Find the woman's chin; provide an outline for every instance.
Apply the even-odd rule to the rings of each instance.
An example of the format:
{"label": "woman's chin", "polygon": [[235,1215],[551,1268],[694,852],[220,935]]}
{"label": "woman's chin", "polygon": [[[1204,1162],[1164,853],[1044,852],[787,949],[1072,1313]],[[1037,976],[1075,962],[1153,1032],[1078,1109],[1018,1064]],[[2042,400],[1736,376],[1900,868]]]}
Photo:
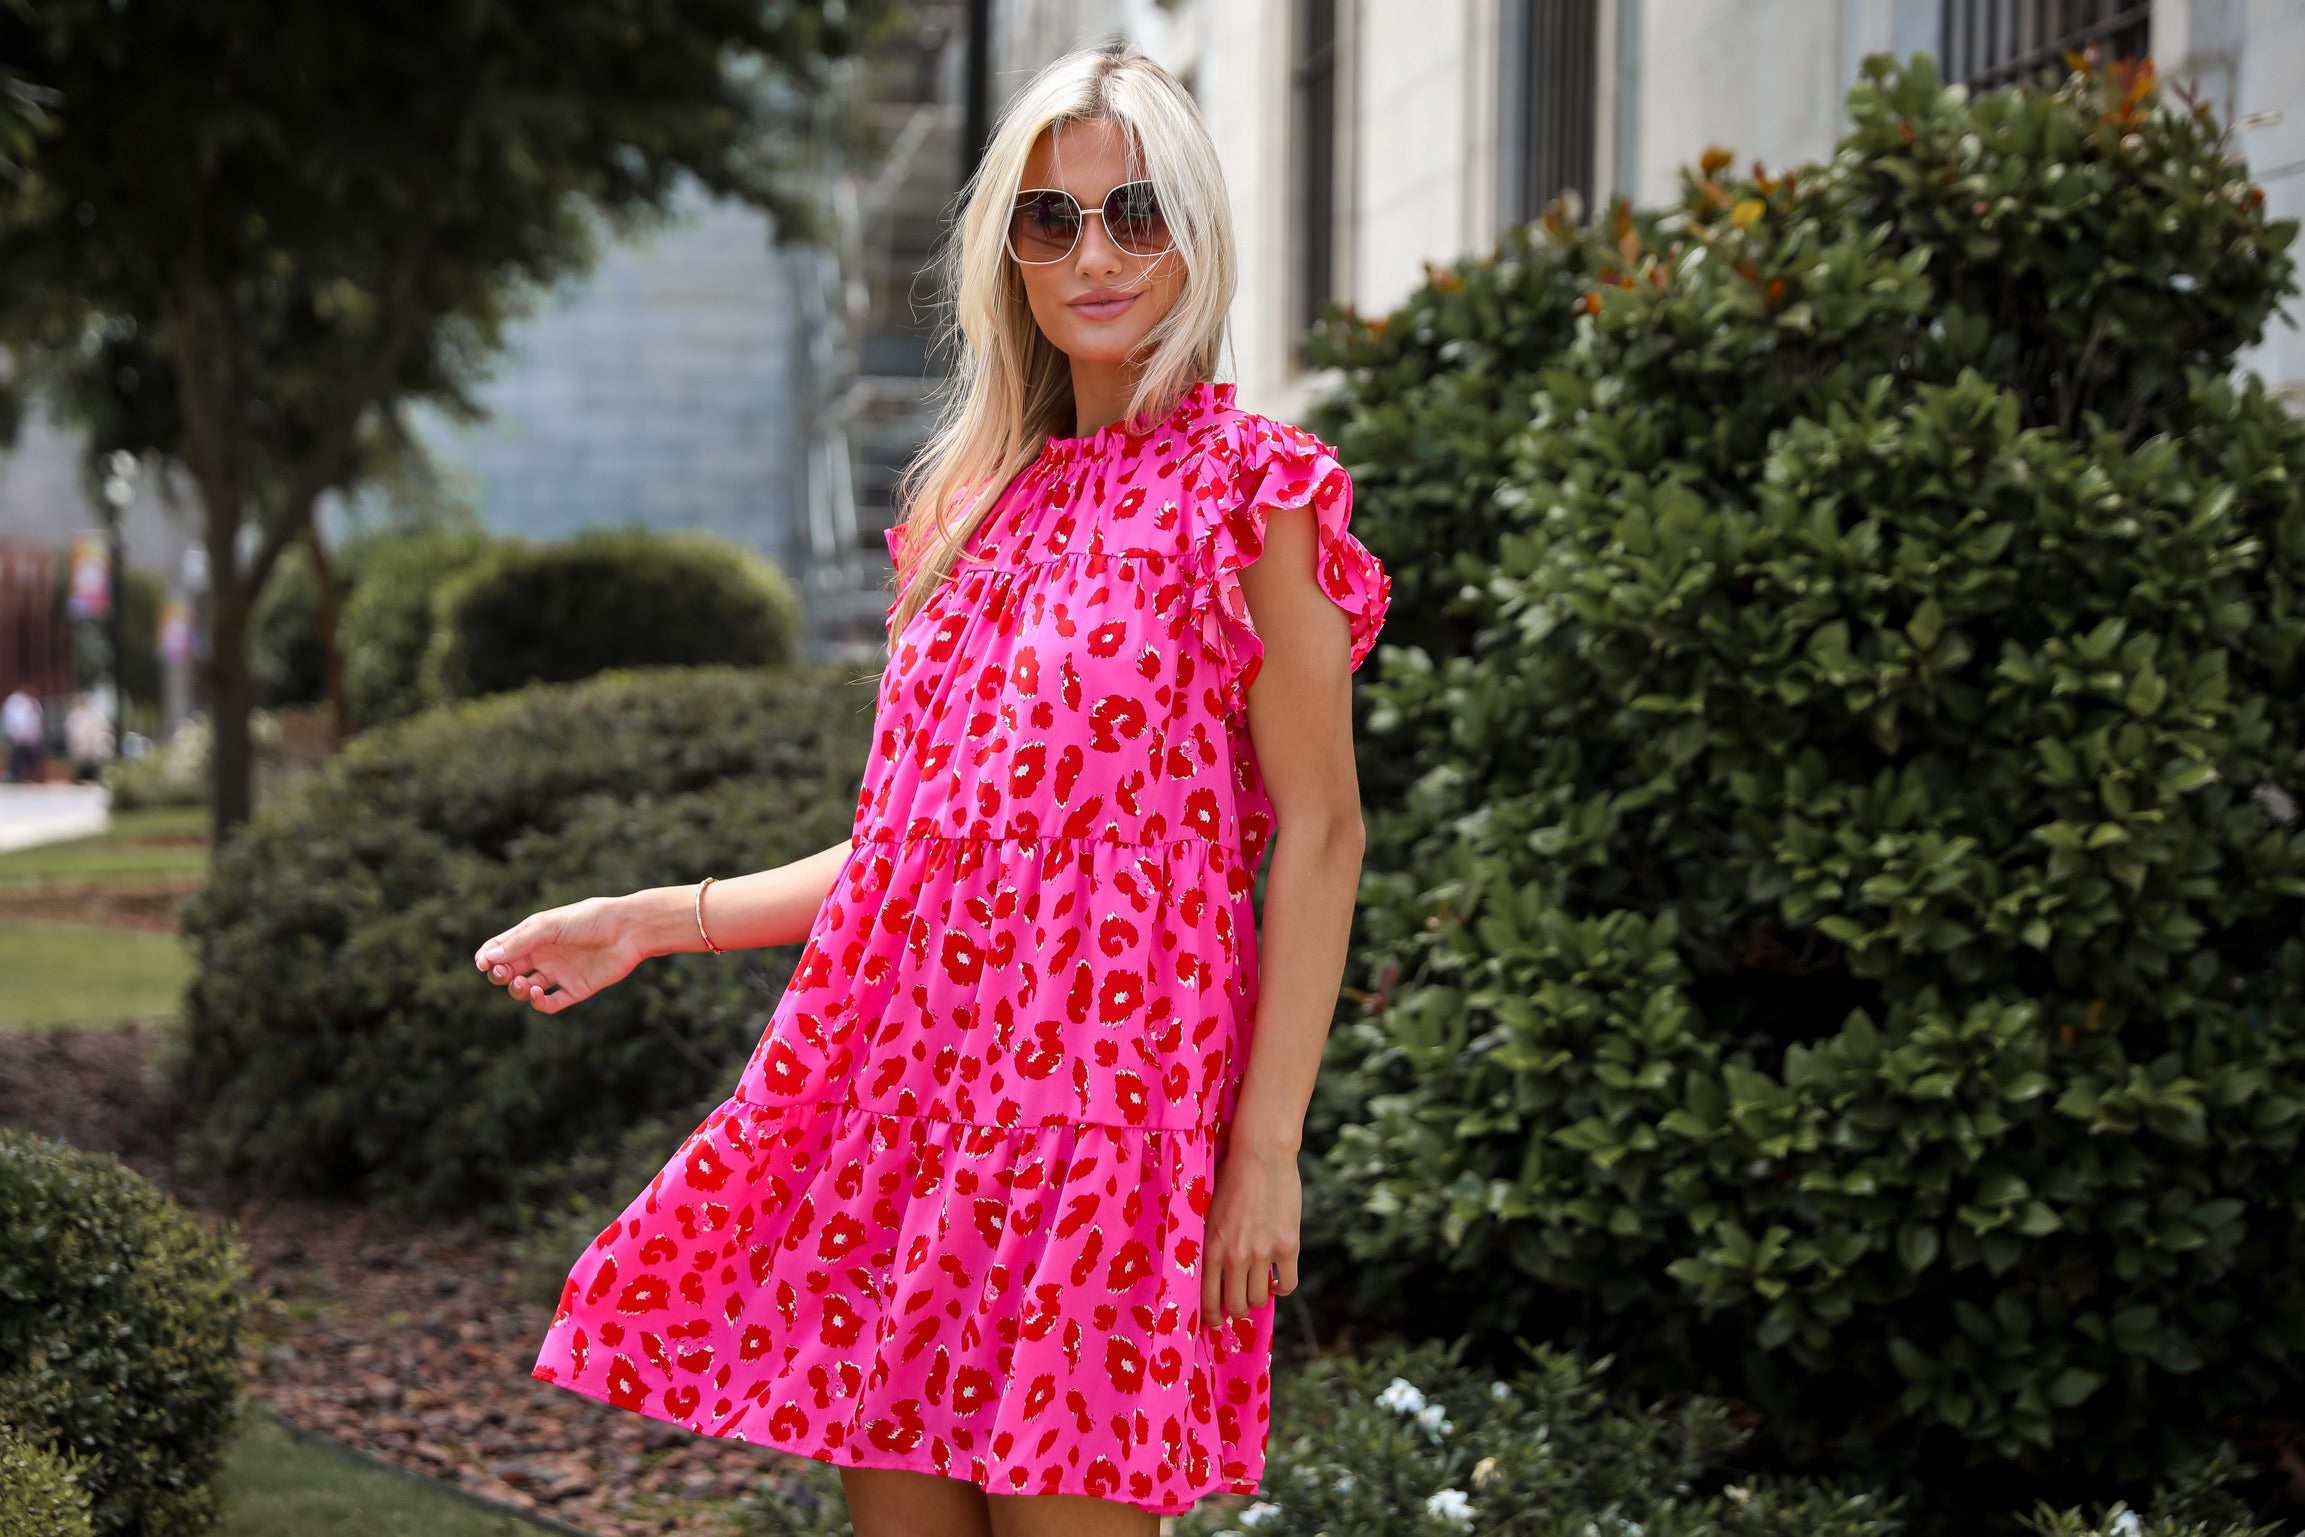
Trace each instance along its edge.
{"label": "woman's chin", "polygon": [[1075,364],[1116,366],[1140,358],[1148,329],[1131,325],[1125,334],[1114,327],[1084,325],[1068,329],[1068,334],[1057,340],[1057,347]]}

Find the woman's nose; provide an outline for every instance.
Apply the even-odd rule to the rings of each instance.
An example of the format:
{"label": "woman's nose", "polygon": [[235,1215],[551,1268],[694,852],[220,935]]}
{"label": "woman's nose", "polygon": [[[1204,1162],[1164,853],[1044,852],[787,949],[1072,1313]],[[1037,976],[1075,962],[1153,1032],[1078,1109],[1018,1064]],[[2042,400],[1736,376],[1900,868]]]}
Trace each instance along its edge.
{"label": "woman's nose", "polygon": [[1102,215],[1092,217],[1084,215],[1075,255],[1078,270],[1084,274],[1118,271],[1125,264],[1124,256],[1105,229]]}

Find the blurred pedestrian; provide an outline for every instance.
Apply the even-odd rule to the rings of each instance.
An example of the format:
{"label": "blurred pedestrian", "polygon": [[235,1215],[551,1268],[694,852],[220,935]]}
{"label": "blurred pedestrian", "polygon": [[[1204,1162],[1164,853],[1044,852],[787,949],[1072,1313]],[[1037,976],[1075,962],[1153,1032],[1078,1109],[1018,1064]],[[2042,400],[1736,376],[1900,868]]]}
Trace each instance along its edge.
{"label": "blurred pedestrian", "polygon": [[66,716],[64,730],[66,751],[73,763],[76,782],[90,782],[99,778],[103,766],[114,754],[114,738],[109,720],[92,695],[84,693],[77,696]]}
{"label": "blurred pedestrian", "polygon": [[8,747],[8,780],[12,783],[38,783],[45,778],[46,719],[40,700],[20,685],[0,706],[0,736],[5,736]]}

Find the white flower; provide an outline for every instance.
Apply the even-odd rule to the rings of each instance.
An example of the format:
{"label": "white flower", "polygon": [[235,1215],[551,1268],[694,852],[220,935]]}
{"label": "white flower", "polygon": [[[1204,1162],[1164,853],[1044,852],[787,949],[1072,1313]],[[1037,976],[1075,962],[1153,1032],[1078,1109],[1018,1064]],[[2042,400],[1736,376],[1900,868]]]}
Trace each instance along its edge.
{"label": "white flower", "polygon": [[1445,1406],[1437,1403],[1431,1403],[1415,1411],[1413,1418],[1433,1439],[1437,1440],[1454,1430],[1453,1422],[1446,1417]]}
{"label": "white flower", "polygon": [[1403,1378],[1396,1376],[1375,1400],[1377,1406],[1405,1414],[1413,1414],[1425,1407],[1426,1399],[1420,1390]]}
{"label": "white flower", "polygon": [[1462,1491],[1454,1488],[1443,1488],[1428,1497],[1424,1504],[1427,1516],[1460,1531],[1470,1530],[1472,1526],[1473,1507],[1470,1497]]}
{"label": "white flower", "polygon": [[2119,1508],[2107,1525],[2108,1537],[2142,1537],[2144,1529],[2141,1519],[2134,1511]]}
{"label": "white flower", "polygon": [[1748,1488],[1732,1484],[1724,1487],[1723,1494],[1733,1502],[1742,1506],[1751,1499],[1751,1492]]}
{"label": "white flower", "polygon": [[1494,1380],[1490,1385],[1490,1392],[1493,1400],[1502,1401],[1510,1396],[1511,1390],[1508,1384],[1501,1380]]}
{"label": "white flower", "polygon": [[1350,1493],[1357,1485],[1357,1475],[1349,1470],[1342,1470],[1338,1475],[1332,1487],[1334,1493],[1341,1496]]}
{"label": "white flower", "polygon": [[2268,781],[2259,783],[2251,793],[2251,799],[2263,808],[2273,820],[2285,827],[2294,825],[2298,816],[2298,808],[2294,799],[2277,785]]}
{"label": "white flower", "polygon": [[1486,1456],[1479,1460],[1471,1471],[1471,1481],[1475,1489],[1483,1489],[1495,1474],[1496,1460],[1495,1456]]}
{"label": "white flower", "polygon": [[1244,1528],[1255,1528],[1265,1525],[1283,1514],[1282,1508],[1278,1505],[1263,1501],[1256,1501],[1240,1511],[1237,1517],[1240,1526]]}

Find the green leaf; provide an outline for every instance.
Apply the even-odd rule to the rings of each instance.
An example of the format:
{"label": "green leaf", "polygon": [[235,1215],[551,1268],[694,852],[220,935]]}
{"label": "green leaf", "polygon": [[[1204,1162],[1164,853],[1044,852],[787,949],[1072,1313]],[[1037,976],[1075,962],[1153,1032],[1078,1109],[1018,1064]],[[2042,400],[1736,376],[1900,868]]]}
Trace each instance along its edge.
{"label": "green leaf", "polygon": [[2060,1408],[2073,1408],[2084,1402],[2103,1386],[2107,1379],[2104,1374],[2072,1366],[2059,1373],[2049,1386],[2046,1395],[2052,1404]]}
{"label": "green leaf", "polygon": [[1937,1371],[1936,1363],[1924,1352],[1902,1337],[1891,1336],[1886,1344],[1894,1368],[1906,1381],[1917,1384],[1933,1381]]}

